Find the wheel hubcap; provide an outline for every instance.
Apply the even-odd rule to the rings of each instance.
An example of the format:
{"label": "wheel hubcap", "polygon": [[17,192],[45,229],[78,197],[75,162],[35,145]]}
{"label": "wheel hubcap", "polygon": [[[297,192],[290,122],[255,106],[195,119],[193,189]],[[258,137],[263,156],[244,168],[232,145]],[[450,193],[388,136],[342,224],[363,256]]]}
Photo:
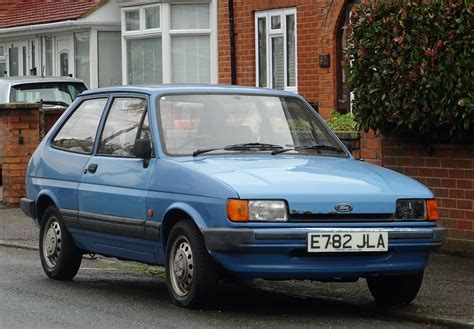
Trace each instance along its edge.
{"label": "wheel hubcap", "polygon": [[60,253],[61,255],[61,229],[59,224],[57,218],[53,217],[53,218],[49,225],[43,238],[43,252],[44,258],[49,268],[54,268],[58,264]]}
{"label": "wheel hubcap", "polygon": [[194,267],[193,262],[193,256],[191,247],[188,240],[184,236],[180,236],[175,242],[172,249],[169,263],[170,269],[170,273],[171,281],[174,291],[180,296],[184,296],[188,294],[191,288],[193,280],[193,271]]}

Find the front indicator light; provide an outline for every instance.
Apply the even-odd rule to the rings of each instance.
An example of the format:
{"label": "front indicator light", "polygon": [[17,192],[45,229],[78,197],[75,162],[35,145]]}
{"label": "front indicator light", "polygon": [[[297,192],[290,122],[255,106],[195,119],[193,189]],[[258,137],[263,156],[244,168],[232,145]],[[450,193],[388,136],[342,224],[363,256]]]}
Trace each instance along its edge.
{"label": "front indicator light", "polygon": [[427,215],[427,219],[431,221],[437,221],[439,218],[437,203],[436,199],[426,200]]}
{"label": "front indicator light", "polygon": [[233,199],[229,199],[227,203],[227,215],[229,220],[236,222],[247,222],[249,219],[249,211],[248,202],[247,200]]}

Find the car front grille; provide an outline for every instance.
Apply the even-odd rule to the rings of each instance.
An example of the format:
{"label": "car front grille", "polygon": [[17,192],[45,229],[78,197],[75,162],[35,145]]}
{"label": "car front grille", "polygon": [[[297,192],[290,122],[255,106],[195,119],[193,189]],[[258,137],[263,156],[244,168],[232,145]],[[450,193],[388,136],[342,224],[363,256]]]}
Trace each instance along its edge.
{"label": "car front grille", "polygon": [[376,222],[383,221],[381,222],[393,221],[393,214],[389,213],[373,213],[365,214],[367,213],[347,214],[336,213],[320,214],[307,213],[303,214],[289,214],[289,221],[294,222],[350,222],[354,221],[361,222]]}

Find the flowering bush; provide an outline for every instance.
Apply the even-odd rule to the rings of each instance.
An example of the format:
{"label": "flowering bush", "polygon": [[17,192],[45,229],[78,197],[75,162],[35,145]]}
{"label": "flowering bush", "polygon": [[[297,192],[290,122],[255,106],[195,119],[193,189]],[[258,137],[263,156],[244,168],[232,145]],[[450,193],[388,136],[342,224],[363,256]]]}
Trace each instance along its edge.
{"label": "flowering bush", "polygon": [[474,27],[473,6],[470,1],[452,0],[435,0],[429,1],[407,0],[364,1],[353,7],[350,29],[352,33],[349,42],[349,54],[351,62],[350,81],[355,97],[353,111],[361,129],[366,130],[372,129],[383,134],[413,138],[428,143],[439,141],[464,142],[474,140]]}

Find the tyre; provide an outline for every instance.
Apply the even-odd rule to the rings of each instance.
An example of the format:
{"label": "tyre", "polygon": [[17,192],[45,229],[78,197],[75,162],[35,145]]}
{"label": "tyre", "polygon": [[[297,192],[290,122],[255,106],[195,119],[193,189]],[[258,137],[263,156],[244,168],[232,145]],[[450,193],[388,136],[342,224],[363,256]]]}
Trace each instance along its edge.
{"label": "tyre", "polygon": [[210,257],[204,243],[204,240],[198,228],[190,221],[183,220],[175,224],[171,231],[167,241],[166,256],[166,280],[171,300],[178,306],[188,308],[197,308],[209,306],[215,299],[218,277],[217,267]]}
{"label": "tyre", "polygon": [[388,306],[411,303],[418,293],[422,283],[423,277],[423,272],[405,275],[391,276],[370,277],[366,278],[369,289],[377,304]]}
{"label": "tyre", "polygon": [[69,233],[66,228],[59,212],[57,208],[51,206],[46,209],[42,218],[40,229],[39,246],[39,250],[42,266],[44,271],[49,278],[56,280],[72,280],[77,273],[81,264],[82,258],[82,253],[76,247]]}

